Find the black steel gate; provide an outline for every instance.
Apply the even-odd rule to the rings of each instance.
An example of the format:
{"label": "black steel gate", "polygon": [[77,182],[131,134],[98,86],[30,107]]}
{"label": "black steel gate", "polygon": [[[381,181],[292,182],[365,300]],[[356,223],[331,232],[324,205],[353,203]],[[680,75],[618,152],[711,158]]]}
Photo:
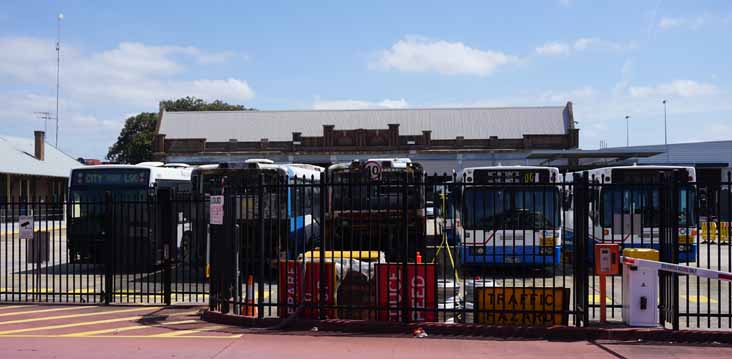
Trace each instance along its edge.
{"label": "black steel gate", "polygon": [[[3,211],[0,252],[0,302],[32,302],[162,304],[191,303],[206,303],[208,299],[208,285],[205,273],[207,229],[207,205],[206,200],[160,188],[154,195],[131,197],[108,191],[102,198],[81,201],[73,198],[63,204],[41,199],[33,201],[9,201],[2,203]],[[51,208],[66,208],[57,216],[45,215]],[[33,227],[24,233],[23,225]],[[21,207],[28,216],[18,214]]]}

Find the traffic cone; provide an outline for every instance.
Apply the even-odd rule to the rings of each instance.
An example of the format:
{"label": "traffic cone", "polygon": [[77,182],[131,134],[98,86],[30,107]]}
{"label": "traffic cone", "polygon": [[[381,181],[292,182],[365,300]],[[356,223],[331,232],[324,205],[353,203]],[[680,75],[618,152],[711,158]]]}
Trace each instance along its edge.
{"label": "traffic cone", "polygon": [[254,296],[254,283],[252,275],[248,275],[247,280],[246,286],[246,290],[245,311],[244,316],[249,317],[257,317],[257,309]]}

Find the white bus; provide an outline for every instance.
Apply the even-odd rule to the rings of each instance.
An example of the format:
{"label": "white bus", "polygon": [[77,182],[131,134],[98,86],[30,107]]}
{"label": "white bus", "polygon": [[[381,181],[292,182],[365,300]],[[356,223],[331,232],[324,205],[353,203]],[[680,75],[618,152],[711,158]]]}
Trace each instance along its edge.
{"label": "white bus", "polygon": [[470,265],[554,266],[560,262],[561,252],[562,212],[560,200],[560,178],[559,169],[552,167],[528,166],[490,166],[466,168],[458,176],[456,186],[460,193],[459,203],[456,207],[456,231],[460,256],[463,264]]}
{"label": "white bus", "polygon": [[[650,248],[659,249],[660,225],[662,218],[661,190],[664,185],[660,180],[662,174],[675,174],[675,180],[679,184],[677,193],[679,206],[678,220],[679,262],[692,262],[696,260],[697,248],[697,220],[695,210],[696,192],[695,188],[696,172],[693,167],[679,166],[620,166],[599,168],[587,171],[589,177],[590,191],[588,254],[591,259],[594,255],[593,243],[618,243],[623,248]],[[575,240],[573,226],[568,226],[568,242]],[[575,181],[579,178],[578,173],[573,173]],[[573,217],[570,212],[567,217]]]}
{"label": "white bus", "polygon": [[[73,169],[70,174],[69,189],[67,235],[69,256],[73,262],[103,263],[105,259],[103,249],[104,244],[111,234],[106,232],[109,220],[105,203],[106,193],[110,193],[115,204],[113,223],[118,249],[133,251],[132,255],[135,263],[125,263],[125,267],[149,267],[160,260],[162,247],[158,241],[160,229],[156,226],[158,211],[155,210],[155,198],[159,189],[168,188],[180,193],[191,193],[191,169],[188,165],[178,164],[167,165],[157,162],[147,162],[136,165],[109,165],[89,166]],[[178,247],[183,234],[183,228],[178,229]],[[176,219],[182,218],[182,213],[174,213]]]}

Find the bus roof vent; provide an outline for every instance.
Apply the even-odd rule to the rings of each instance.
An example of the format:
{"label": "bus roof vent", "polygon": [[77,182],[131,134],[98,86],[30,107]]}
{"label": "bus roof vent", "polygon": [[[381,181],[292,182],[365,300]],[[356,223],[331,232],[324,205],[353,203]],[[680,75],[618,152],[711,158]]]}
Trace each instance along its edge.
{"label": "bus roof vent", "polygon": [[161,162],[149,161],[151,162],[143,162],[136,164],[136,166],[149,167],[160,167],[165,165],[165,163]]}
{"label": "bus roof vent", "polygon": [[191,166],[187,164],[183,163],[169,163],[165,164],[161,167],[172,168],[190,168]]}
{"label": "bus roof vent", "polygon": [[252,158],[254,159],[249,159],[245,160],[245,163],[248,164],[274,164],[274,161],[273,161],[269,159],[262,159]]}

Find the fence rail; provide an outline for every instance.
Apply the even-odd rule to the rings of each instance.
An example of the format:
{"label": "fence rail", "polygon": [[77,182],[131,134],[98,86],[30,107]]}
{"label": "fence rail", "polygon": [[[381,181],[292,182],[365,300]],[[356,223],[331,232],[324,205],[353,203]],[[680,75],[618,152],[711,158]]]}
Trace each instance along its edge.
{"label": "fence rail", "polygon": [[[87,201],[66,200],[62,205],[39,200],[7,200],[0,205],[0,302],[140,303],[147,304],[206,303],[212,310],[258,318],[329,318],[410,322],[428,321],[501,325],[585,325],[600,319],[600,302],[605,301],[609,321],[622,320],[622,276],[609,276],[606,298],[600,298],[599,280],[594,271],[594,243],[617,243],[624,247],[656,248],[662,260],[691,267],[728,271],[732,265],[729,182],[699,192],[695,185],[670,177],[626,186],[577,176],[571,181],[525,182],[508,179],[476,184],[451,176],[394,176],[378,181],[363,178],[335,179],[324,175],[318,178],[246,183],[235,190],[225,190],[221,222],[211,216],[210,196],[164,192],[133,199],[114,195]],[[673,273],[662,275],[660,285],[661,325],[671,328],[732,329],[732,286],[725,282]],[[22,208],[34,210],[34,239],[21,238],[18,220]]]}

